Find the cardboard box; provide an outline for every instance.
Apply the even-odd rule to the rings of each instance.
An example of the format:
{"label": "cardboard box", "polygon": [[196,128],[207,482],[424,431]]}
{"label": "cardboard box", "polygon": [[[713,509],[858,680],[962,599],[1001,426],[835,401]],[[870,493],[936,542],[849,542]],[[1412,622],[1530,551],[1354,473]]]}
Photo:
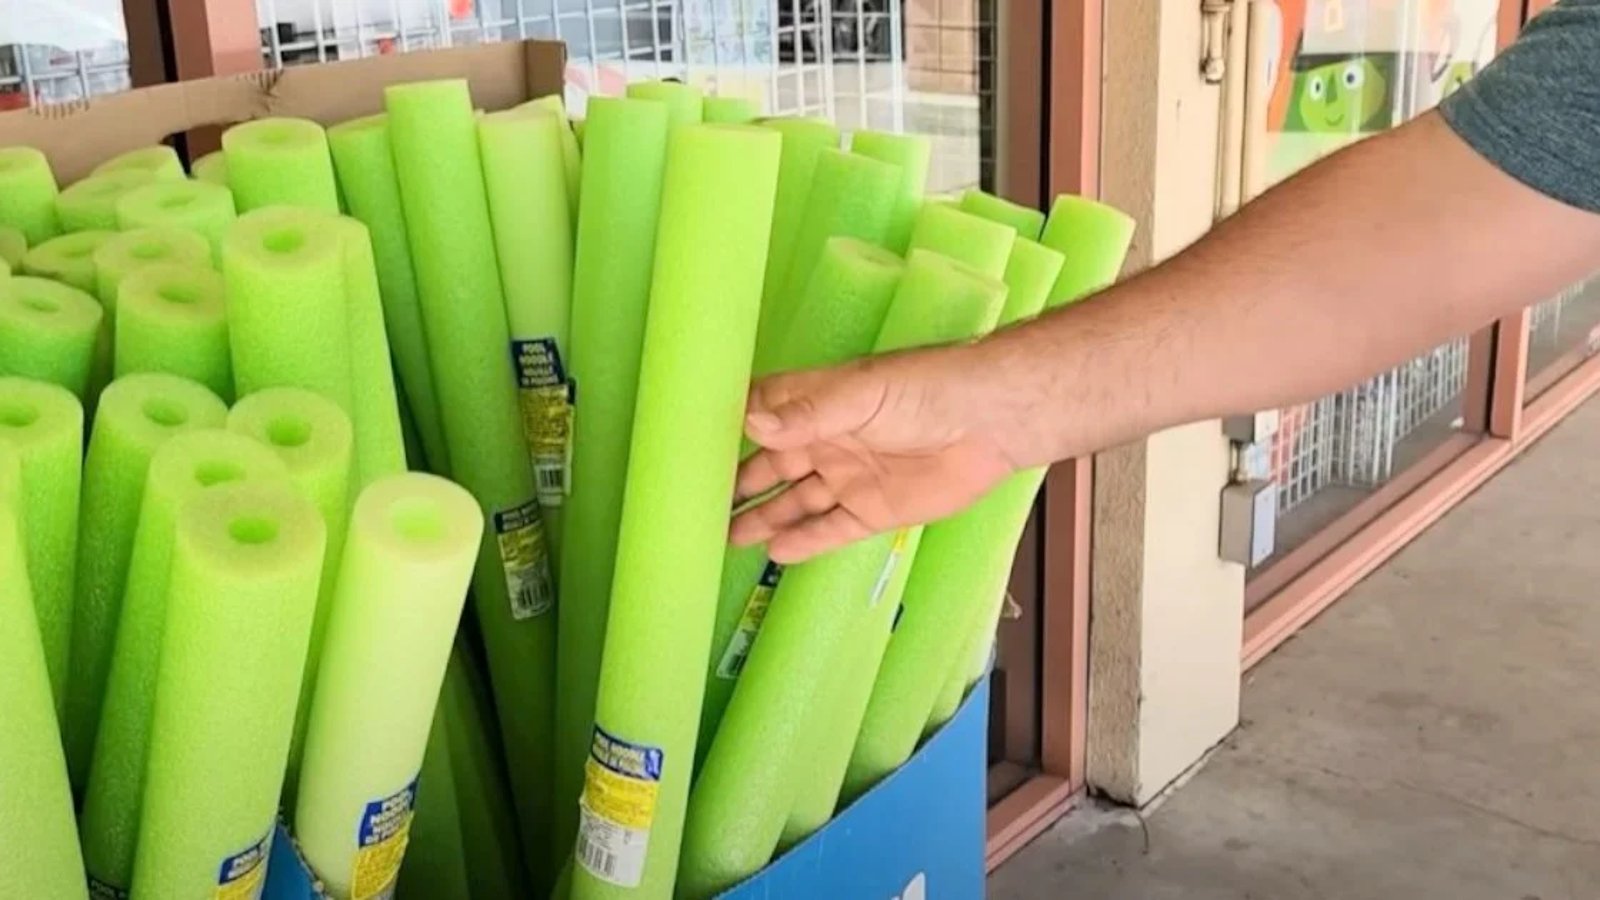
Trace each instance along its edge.
{"label": "cardboard box", "polygon": [[[159,86],[64,105],[0,113],[0,146],[25,144],[45,151],[63,187],[87,174],[95,165],[117,154],[156,143],[172,135],[269,116],[297,116],[329,124],[382,111],[385,85],[438,78],[467,78],[476,104],[491,111],[562,90],[566,51],[558,42],[524,41],[391,56]],[[825,827],[753,878],[724,895],[729,900],[798,900],[817,897],[921,900],[928,896],[957,899],[982,897],[988,688],[985,682],[968,697],[959,713],[904,766]],[[321,900],[314,881],[288,836],[280,827],[268,850],[265,900]]]}
{"label": "cardboard box", "polygon": [[[954,718],[924,744],[905,766],[875,787],[810,838],[790,850],[756,876],[722,895],[720,900],[811,900],[822,897],[838,900],[965,900],[984,896],[985,872],[984,857],[989,686],[986,680],[971,692]],[[264,900],[324,900],[288,836],[280,827],[270,850]]]}
{"label": "cardboard box", "polygon": [[0,146],[29,145],[46,152],[62,187],[87,175],[97,164],[120,153],[157,143],[173,135],[270,116],[291,116],[311,119],[326,125],[383,111],[383,88],[389,84],[443,78],[467,78],[476,104],[491,111],[564,90],[565,47],[561,43],[529,40],[398,55],[169,84],[63,104],[0,113]]}

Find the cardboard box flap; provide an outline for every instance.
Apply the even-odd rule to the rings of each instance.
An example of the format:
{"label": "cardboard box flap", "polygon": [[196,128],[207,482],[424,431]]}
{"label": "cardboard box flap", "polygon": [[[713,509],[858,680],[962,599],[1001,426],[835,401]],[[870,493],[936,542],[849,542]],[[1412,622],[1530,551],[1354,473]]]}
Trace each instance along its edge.
{"label": "cardboard box flap", "polygon": [[432,52],[389,55],[316,66],[295,67],[157,86],[68,103],[0,113],[0,146],[28,144],[48,155],[58,179],[64,185],[83,177],[99,163],[120,153],[160,142],[169,136],[207,126],[223,126],[266,116],[294,116],[312,119],[326,125],[382,111],[384,87],[395,83],[459,77],[469,81],[475,103],[483,109],[499,109],[562,90],[566,48],[558,42],[531,40],[471,46]]}

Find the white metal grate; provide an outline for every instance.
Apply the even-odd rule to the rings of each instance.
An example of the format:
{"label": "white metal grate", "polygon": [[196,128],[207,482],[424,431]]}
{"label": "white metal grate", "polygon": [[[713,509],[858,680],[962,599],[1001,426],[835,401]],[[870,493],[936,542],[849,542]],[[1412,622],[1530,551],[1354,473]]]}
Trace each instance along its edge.
{"label": "white metal grate", "polygon": [[33,44],[0,45],[0,110],[74,101],[101,94],[125,90],[131,87],[128,48],[126,42],[116,41],[85,49],[71,49]]}

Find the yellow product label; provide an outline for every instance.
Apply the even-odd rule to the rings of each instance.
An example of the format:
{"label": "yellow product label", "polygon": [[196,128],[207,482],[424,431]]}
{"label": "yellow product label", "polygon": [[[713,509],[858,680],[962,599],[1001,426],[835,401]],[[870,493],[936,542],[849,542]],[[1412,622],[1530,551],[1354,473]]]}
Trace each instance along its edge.
{"label": "yellow product label", "polygon": [[716,670],[717,677],[727,680],[736,680],[740,675],[759,632],[782,571],[781,565],[768,561],[761,578],[749,596],[737,628],[732,636]]}
{"label": "yellow product label", "polygon": [[547,546],[537,501],[530,501],[518,507],[495,514],[494,521],[498,545],[503,565],[512,615],[515,620],[523,620],[545,614],[554,608],[555,596],[551,580]]}
{"label": "yellow product label", "polygon": [[407,787],[390,796],[367,804],[358,825],[357,850],[353,865],[350,894],[351,900],[389,900],[393,897],[400,868],[409,839],[409,831],[413,817],[417,781],[415,777]]}
{"label": "yellow product label", "polygon": [[901,529],[896,533],[887,558],[871,593],[868,608],[875,608],[882,599],[884,594],[893,578],[896,569],[902,557],[909,542],[909,529]]}
{"label": "yellow product label", "polygon": [[574,386],[567,376],[556,341],[552,338],[512,341],[513,356],[517,374],[524,433],[531,454],[539,503],[544,507],[561,506],[570,490]]}
{"label": "yellow product label", "polygon": [[218,871],[217,887],[213,895],[214,900],[258,900],[264,887],[271,836],[270,832],[266,836],[250,847],[223,860]]}
{"label": "yellow product label", "polygon": [[627,742],[596,726],[585,772],[585,786],[580,802],[580,829],[576,853],[579,862],[595,877],[623,887],[636,887],[642,880],[650,833],[657,806],[664,759],[662,749]]}

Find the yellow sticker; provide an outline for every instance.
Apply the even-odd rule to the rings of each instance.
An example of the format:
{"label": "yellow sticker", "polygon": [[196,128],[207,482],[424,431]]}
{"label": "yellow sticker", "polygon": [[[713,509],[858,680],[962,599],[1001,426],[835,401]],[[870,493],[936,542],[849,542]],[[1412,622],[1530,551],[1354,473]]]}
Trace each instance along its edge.
{"label": "yellow sticker", "polygon": [[404,789],[388,797],[368,803],[358,823],[357,848],[352,870],[350,900],[390,900],[393,896],[401,865],[409,840],[409,831],[413,817],[417,782],[415,778]]}
{"label": "yellow sticker", "polygon": [[547,545],[537,502],[531,500],[513,509],[495,514],[494,522],[513,618],[520,621],[544,614],[553,609],[555,600],[550,574]]}
{"label": "yellow sticker", "polygon": [[264,886],[271,837],[270,833],[250,847],[223,860],[218,871],[217,887],[213,895],[214,900],[259,900]]}
{"label": "yellow sticker", "polygon": [[577,860],[595,877],[621,887],[637,887],[642,880],[651,829],[657,806],[665,755],[661,749],[624,741],[596,726],[585,770],[585,785],[580,801],[580,829],[576,849]]}
{"label": "yellow sticker", "polygon": [[751,592],[738,625],[716,669],[717,677],[727,680],[736,680],[740,675],[759,632],[782,571],[781,565],[768,561],[761,578]]}
{"label": "yellow sticker", "polygon": [[512,352],[517,375],[524,433],[531,454],[539,503],[546,507],[560,506],[569,492],[572,445],[572,425],[575,387],[566,374],[558,346],[553,338],[512,341]]}
{"label": "yellow sticker", "polygon": [[871,593],[868,605],[868,609],[875,608],[881,600],[891,581],[899,563],[909,542],[909,529],[901,529],[896,533],[887,558]]}

